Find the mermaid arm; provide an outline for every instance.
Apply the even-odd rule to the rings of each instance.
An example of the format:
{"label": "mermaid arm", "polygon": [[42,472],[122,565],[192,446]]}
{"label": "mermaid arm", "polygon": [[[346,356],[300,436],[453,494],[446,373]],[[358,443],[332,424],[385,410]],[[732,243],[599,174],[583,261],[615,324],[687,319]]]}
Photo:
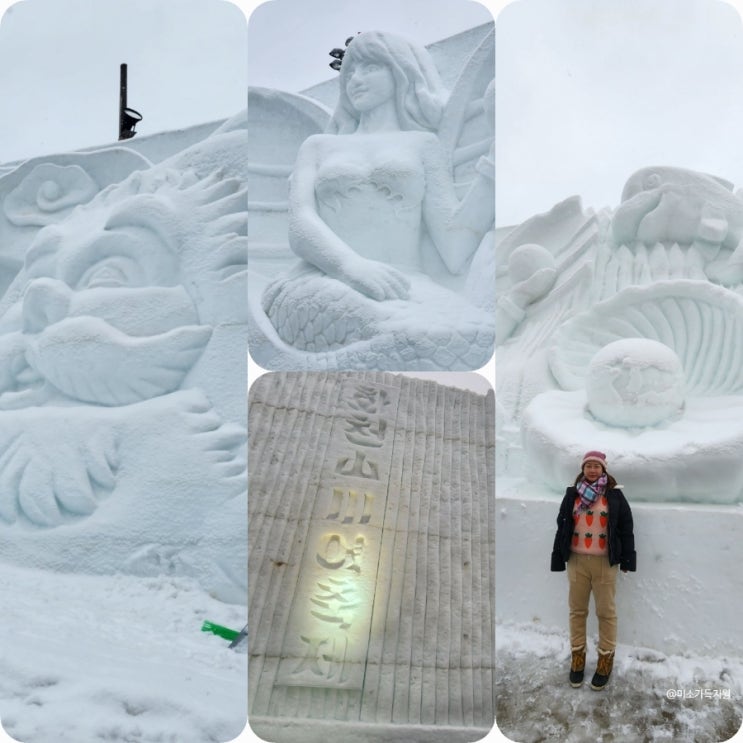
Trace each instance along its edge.
{"label": "mermaid arm", "polygon": [[427,184],[423,207],[423,214],[427,229],[442,259],[451,273],[458,274],[464,270],[468,261],[480,244],[485,234],[493,228],[495,191],[494,186],[494,166],[492,155],[481,157],[476,166],[477,175],[462,200],[457,199],[452,179],[443,150],[436,135],[425,135],[423,150],[423,160]]}
{"label": "mermaid arm", "polygon": [[302,145],[299,151],[294,169],[290,178],[289,199],[289,239],[291,248],[297,255],[333,278],[341,278],[346,265],[357,257],[349,246],[332,231],[319,215],[316,208],[314,187],[317,173],[317,137],[311,136]]}
{"label": "mermaid arm", "polygon": [[319,154],[317,148],[320,138],[328,135],[318,135],[308,138],[301,146],[290,181],[289,204],[289,239],[292,250],[300,257],[328,275],[345,283],[360,292],[376,300],[408,298],[409,281],[392,267],[365,258],[359,255],[328,226],[320,216],[316,208],[315,187]]}

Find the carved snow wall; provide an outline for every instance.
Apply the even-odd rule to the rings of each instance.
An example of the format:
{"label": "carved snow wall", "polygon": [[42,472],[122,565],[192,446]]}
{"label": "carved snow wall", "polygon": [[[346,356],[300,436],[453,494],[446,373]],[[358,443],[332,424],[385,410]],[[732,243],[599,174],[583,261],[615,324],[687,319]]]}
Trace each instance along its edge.
{"label": "carved snow wall", "polygon": [[407,377],[370,373],[280,373],[264,375],[251,386],[249,402],[249,527],[250,723],[256,733],[270,740],[322,740],[329,730],[347,730],[355,739],[410,739],[412,727],[436,740],[477,740],[493,725],[494,547],[494,398]]}
{"label": "carved snow wall", "polygon": [[30,160],[0,175],[0,508],[0,560],[46,570],[93,574],[178,575],[197,579],[204,589],[223,600],[242,603],[246,600],[245,397],[247,202],[240,152],[245,149],[244,115],[187,149],[153,166],[139,154],[120,147]]}

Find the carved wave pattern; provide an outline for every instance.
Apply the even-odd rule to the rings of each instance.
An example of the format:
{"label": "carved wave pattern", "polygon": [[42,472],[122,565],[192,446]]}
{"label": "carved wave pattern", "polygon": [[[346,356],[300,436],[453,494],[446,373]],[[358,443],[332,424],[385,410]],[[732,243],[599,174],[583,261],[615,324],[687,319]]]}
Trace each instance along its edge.
{"label": "carved wave pattern", "polygon": [[87,172],[77,165],[61,166],[50,163],[43,163],[35,168],[4,200],[3,208],[8,219],[14,224],[20,226],[34,225],[39,226],[50,224],[58,219],[60,213],[67,213],[76,205],[88,202],[98,191],[99,187]]}
{"label": "carved wave pattern", "polygon": [[404,210],[415,208],[418,200],[407,198],[402,187],[395,188],[391,182],[385,182],[371,178],[366,179],[355,176],[342,177],[337,176],[332,179],[325,179],[319,182],[316,188],[316,195],[318,200],[334,212],[340,212],[344,206],[344,202],[356,201],[362,203],[379,200],[388,202],[397,214]]}
{"label": "carved wave pattern", "polygon": [[625,338],[646,338],[658,341],[673,349],[679,357],[686,375],[688,392],[699,395],[738,395],[743,389],[743,298],[733,292],[699,281],[677,280],[658,282],[650,286],[629,288],[568,321],[557,330],[549,354],[549,366],[560,387],[567,390],[582,389],[589,364],[595,353],[610,342]]}

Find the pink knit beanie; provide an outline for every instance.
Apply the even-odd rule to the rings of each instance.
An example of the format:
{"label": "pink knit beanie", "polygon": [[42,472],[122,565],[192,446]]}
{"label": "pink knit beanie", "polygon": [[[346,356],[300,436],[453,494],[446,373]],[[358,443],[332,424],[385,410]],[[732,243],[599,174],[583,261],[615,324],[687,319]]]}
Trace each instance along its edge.
{"label": "pink knit beanie", "polygon": [[602,452],[593,450],[595,451],[590,451],[585,454],[582,461],[581,468],[588,462],[596,462],[602,465],[606,471],[607,466],[606,455]]}

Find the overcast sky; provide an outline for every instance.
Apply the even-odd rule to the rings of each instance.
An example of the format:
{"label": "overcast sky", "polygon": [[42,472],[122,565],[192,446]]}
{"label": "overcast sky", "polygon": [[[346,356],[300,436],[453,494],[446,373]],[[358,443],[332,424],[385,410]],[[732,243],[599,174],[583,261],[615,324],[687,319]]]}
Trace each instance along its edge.
{"label": "overcast sky", "polygon": [[[374,27],[400,31],[426,43],[489,20],[488,10],[497,17],[497,224],[515,224],[573,194],[580,194],[588,207],[616,206],[625,180],[637,168],[656,163],[678,165],[711,172],[743,186],[743,27],[732,7],[743,8],[743,0],[484,0],[446,0],[273,0],[262,5],[249,0],[24,0],[4,12],[0,26],[0,162],[113,142],[117,133],[119,63],[129,64],[129,105],[144,113],[139,136],[227,117],[245,107],[248,61],[252,83],[297,90],[333,77],[326,53],[356,31]],[[2,12],[11,4],[0,0]]]}
{"label": "overcast sky", "polygon": [[345,39],[359,31],[379,29],[401,33],[424,44],[436,41],[466,29],[492,21],[493,16],[486,5],[469,0],[376,0],[364,2],[343,0],[273,0],[255,8],[249,20],[249,83],[253,86],[271,87],[296,92],[337,75],[328,65],[333,59],[328,54],[333,47],[344,47]]}
{"label": "overcast sky", "polygon": [[584,205],[596,208],[618,205],[624,183],[634,170],[650,165],[675,165],[713,173],[743,186],[743,27],[733,5],[717,0],[568,0],[523,0],[506,7],[497,18],[496,69],[497,225],[516,224],[574,194],[581,194]]}
{"label": "overcast sky", "polygon": [[128,63],[128,105],[145,115],[137,130],[142,135],[228,117],[245,107],[247,82],[247,27],[244,11],[226,0],[24,0],[12,6],[3,1],[4,14],[0,26],[0,163],[33,156],[115,142],[118,135],[119,67],[122,62]]}
{"label": "overcast sky", "polygon": [[[489,20],[488,10],[497,17],[498,225],[514,224],[577,192],[590,207],[616,206],[624,182],[634,169],[657,162],[708,170],[743,186],[743,139],[739,134],[743,117],[743,32],[733,6],[742,8],[743,0],[522,0],[518,2],[458,0],[274,0],[261,4],[247,0],[21,0],[4,13],[0,27],[0,163],[27,157],[108,143],[116,140],[119,63],[129,64],[129,105],[145,115],[137,130],[143,135],[227,117],[244,108],[249,64],[252,84],[300,90],[334,76],[326,53],[356,30],[384,26],[429,42]],[[247,42],[249,16],[252,42]],[[2,11],[11,4],[0,0]]]}
{"label": "overcast sky", "polygon": [[[0,0],[0,98],[3,114],[0,120],[0,163],[45,154],[111,143],[117,139],[119,64],[128,63],[128,105],[145,115],[137,128],[138,136],[228,117],[246,106],[248,51],[248,16],[253,26],[249,59],[255,84],[297,91],[334,76],[327,53],[355,31],[375,26],[405,31],[426,44],[491,19],[485,5],[470,0],[435,0],[437,12],[431,13],[432,0],[376,0],[367,3],[350,0],[275,0],[262,4],[245,0],[24,0],[14,4]],[[496,7],[502,0],[487,0],[486,5]]]}

